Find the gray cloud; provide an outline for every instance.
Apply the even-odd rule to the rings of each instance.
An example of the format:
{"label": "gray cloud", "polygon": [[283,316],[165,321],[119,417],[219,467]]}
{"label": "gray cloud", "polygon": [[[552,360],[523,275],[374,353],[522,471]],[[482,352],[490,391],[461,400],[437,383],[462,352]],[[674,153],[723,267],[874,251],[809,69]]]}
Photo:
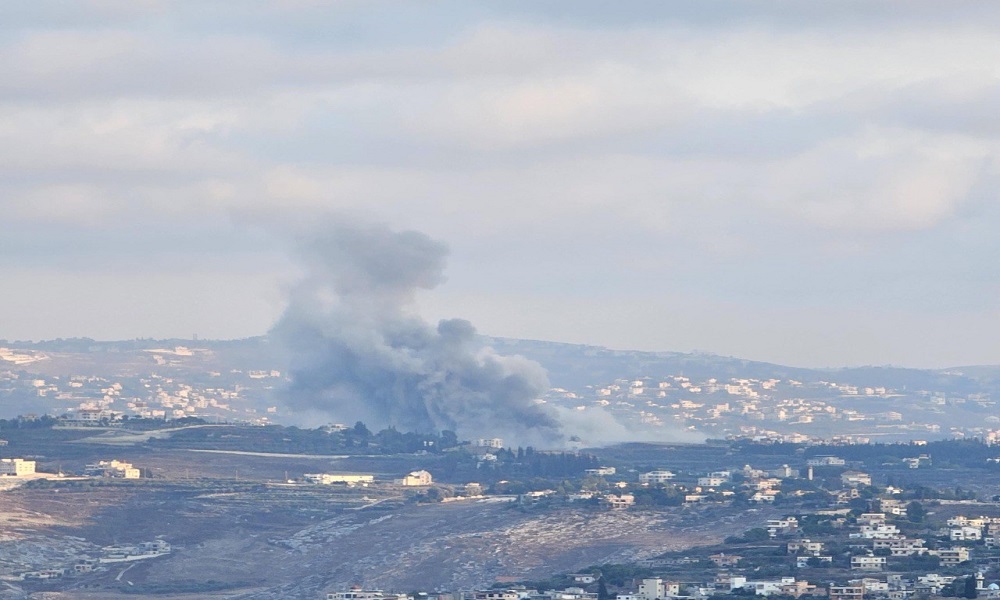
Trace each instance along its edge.
{"label": "gray cloud", "polygon": [[414,231],[395,232],[383,226],[336,223],[310,233],[300,246],[306,267],[306,278],[294,289],[287,309],[271,334],[289,348],[292,385],[288,392],[288,405],[305,413],[350,422],[358,418],[374,426],[429,432],[451,429],[466,437],[503,436],[508,442],[552,446],[562,442],[560,427],[552,412],[535,402],[547,388],[547,377],[540,365],[519,357],[502,356],[480,343],[469,321],[449,318],[432,327],[412,311],[415,292],[433,288],[442,281],[446,249],[442,244]]}

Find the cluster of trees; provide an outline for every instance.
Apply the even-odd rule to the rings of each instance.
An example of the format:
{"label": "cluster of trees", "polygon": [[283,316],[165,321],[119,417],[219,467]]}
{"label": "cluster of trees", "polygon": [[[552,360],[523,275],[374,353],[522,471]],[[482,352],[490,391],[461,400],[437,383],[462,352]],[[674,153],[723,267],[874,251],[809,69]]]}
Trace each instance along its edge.
{"label": "cluster of trees", "polygon": [[956,578],[953,582],[948,584],[942,588],[940,595],[944,597],[955,597],[973,599],[978,597],[978,592],[975,578],[972,576],[961,578]]}
{"label": "cluster of trees", "polygon": [[341,431],[331,430],[327,428],[306,429],[290,426],[271,425],[262,427],[237,425],[187,429],[175,432],[170,437],[150,440],[151,444],[164,447],[194,447],[198,448],[312,454],[346,453],[365,454],[392,454],[421,452],[438,453],[460,444],[454,432],[444,431],[439,434],[433,433],[401,432],[391,427],[375,433],[371,432],[363,422],[357,422],[355,426]]}
{"label": "cluster of trees", "polygon": [[805,458],[833,454],[852,462],[859,462],[873,466],[896,463],[900,465],[903,458],[915,457],[921,454],[928,454],[932,457],[934,466],[962,466],[976,468],[1000,469],[1000,463],[988,463],[987,459],[997,456],[997,450],[979,439],[929,441],[925,444],[884,443],[828,446],[824,445],[807,446],[789,443],[762,443],[749,440],[741,440],[731,443],[732,450],[750,459],[757,457],[792,456],[803,452]]}
{"label": "cluster of trees", "polygon": [[226,582],[215,580],[200,581],[190,580],[181,580],[162,583],[157,582],[137,583],[129,583],[129,585],[123,585],[117,590],[121,593],[132,595],[163,594],[185,594],[214,592],[250,586],[254,582],[244,581],[238,581]]}
{"label": "cluster of trees", "polygon": [[51,428],[58,423],[57,419],[48,415],[44,415],[40,417],[34,417],[18,416],[11,419],[0,419],[0,431],[6,430],[27,429],[44,429]]}
{"label": "cluster of trees", "polygon": [[723,541],[727,544],[752,543],[765,541],[770,539],[768,531],[763,528],[753,528],[746,531],[741,536],[729,536]]}
{"label": "cluster of trees", "polygon": [[677,489],[657,486],[652,486],[648,487],[638,487],[630,490],[634,497],[636,506],[679,506],[683,504],[685,494]]}
{"label": "cluster of trees", "polygon": [[[651,569],[633,564],[603,564],[603,565],[588,567],[577,572],[593,574],[597,579],[596,587],[597,587],[598,600],[609,600],[613,597],[608,590],[608,585],[619,587],[631,586],[635,581],[655,576]],[[548,579],[543,580],[523,581],[519,583],[527,588],[541,591],[565,589],[566,587],[579,586],[569,575],[557,575]],[[492,587],[497,588],[509,587],[510,583],[497,583]]]}
{"label": "cluster of trees", "polygon": [[537,477],[554,479],[568,477],[578,477],[583,475],[586,470],[598,467],[599,463],[597,457],[589,454],[580,454],[568,452],[539,452],[530,447],[511,449],[499,449],[495,454],[497,460],[489,464],[489,468],[505,477]]}

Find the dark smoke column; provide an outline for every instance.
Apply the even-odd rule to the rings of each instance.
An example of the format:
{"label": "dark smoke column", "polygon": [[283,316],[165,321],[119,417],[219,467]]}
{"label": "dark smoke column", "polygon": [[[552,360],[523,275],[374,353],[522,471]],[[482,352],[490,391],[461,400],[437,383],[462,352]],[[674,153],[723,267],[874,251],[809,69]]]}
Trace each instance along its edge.
{"label": "dark smoke column", "polygon": [[464,437],[501,436],[514,443],[554,446],[562,442],[560,427],[550,411],[535,401],[549,385],[542,366],[521,357],[500,356],[480,342],[471,323],[458,319],[442,320],[435,328],[414,313],[414,294],[421,289],[431,289],[442,283],[447,247],[415,231],[395,232],[384,226],[336,224],[306,238],[299,250],[308,275],[293,290],[287,310],[272,331],[272,337],[289,349],[291,382],[287,400],[290,410],[344,422],[362,420],[375,427],[394,426],[400,429],[427,432],[451,429]]}

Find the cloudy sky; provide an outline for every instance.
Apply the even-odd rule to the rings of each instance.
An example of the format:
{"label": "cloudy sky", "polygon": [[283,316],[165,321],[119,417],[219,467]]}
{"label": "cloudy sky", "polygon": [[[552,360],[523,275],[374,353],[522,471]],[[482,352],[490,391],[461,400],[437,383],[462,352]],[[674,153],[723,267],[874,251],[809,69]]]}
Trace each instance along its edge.
{"label": "cloudy sky", "polygon": [[807,366],[886,364],[918,366],[1000,363],[1000,202],[1000,5],[978,2],[644,2],[409,2],[289,0],[185,3],[150,0],[30,1],[0,6],[0,339],[178,337],[240,337],[265,333],[280,314],[299,271],[289,253],[292,233],[333,213],[425,232],[450,246],[447,282],[419,298],[425,317],[467,317],[482,333],[653,350],[704,351]]}

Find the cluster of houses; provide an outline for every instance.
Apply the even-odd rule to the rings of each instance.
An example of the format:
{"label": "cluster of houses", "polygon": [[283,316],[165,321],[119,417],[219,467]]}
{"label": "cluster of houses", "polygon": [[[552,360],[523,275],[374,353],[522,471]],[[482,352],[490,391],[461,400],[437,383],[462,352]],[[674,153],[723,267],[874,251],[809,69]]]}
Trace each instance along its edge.
{"label": "cluster of houses", "polygon": [[129,562],[154,558],[172,553],[170,544],[160,538],[149,542],[144,542],[137,545],[118,545],[106,547],[102,549],[102,555],[98,562],[102,563]]}
{"label": "cluster of houses", "polygon": [[[710,472],[697,477],[694,485],[677,485],[675,473],[665,469],[661,469],[639,474],[638,479],[640,485],[675,485],[686,492],[684,499],[687,503],[703,502],[715,497],[722,499],[730,498],[740,491],[745,491],[749,501],[764,504],[773,503],[781,492],[782,480],[800,478],[800,471],[785,464],[775,469],[763,470],[746,465],[743,469],[734,471],[726,470]],[[871,484],[871,478],[868,474],[856,471],[845,471],[841,477],[842,483],[850,489]],[[843,464],[844,460],[834,457],[824,457],[816,461],[810,460],[806,478],[812,479],[812,466]],[[858,494],[845,491],[845,502]],[[740,482],[737,486],[733,480],[736,474],[740,474]]]}
{"label": "cluster of houses", "polygon": [[[960,577],[932,573],[918,576],[914,579],[906,579],[900,574],[887,574],[884,578],[866,577],[850,580],[845,584],[830,585],[827,590],[828,600],[862,600],[866,598],[885,598],[891,600],[904,600],[913,596],[940,596],[947,586],[954,584]],[[973,578],[975,582],[976,597],[994,599],[1000,598],[1000,585],[994,583],[986,585],[982,572],[968,576]]]}
{"label": "cluster of houses", "polygon": [[[61,425],[77,427],[122,425],[128,418],[173,419],[195,416],[245,420],[262,424],[270,421],[253,406],[266,398],[267,392],[283,374],[276,370],[256,370],[206,371],[208,384],[196,383],[156,374],[157,367],[171,364],[186,365],[212,353],[206,349],[178,347],[171,349],[151,349],[143,351],[150,370],[141,375],[110,378],[91,375],[49,376],[27,375],[2,368],[6,366],[27,365],[49,357],[25,351],[0,348],[0,395],[8,395],[15,399],[37,401],[58,412]],[[267,413],[275,413],[276,409],[268,408]]]}
{"label": "cluster of houses", "polygon": [[[808,460],[805,473],[786,464],[773,469],[759,469],[746,465],[742,469],[714,471],[700,474],[695,477],[688,475],[680,482],[676,473],[667,469],[658,469],[638,474],[638,485],[643,487],[652,486],[669,486],[683,493],[683,502],[696,503],[733,500],[737,493],[743,493],[749,502],[764,504],[773,504],[782,492],[782,485],[785,480],[805,478],[813,480],[813,467],[842,467],[846,465],[845,459],[833,456],[822,456]],[[845,504],[861,496],[858,489],[872,485],[871,474],[855,470],[846,470],[839,476],[843,489],[832,491],[834,503]],[[627,509],[635,505],[635,495],[627,492],[634,484],[624,481],[618,481],[611,484],[613,492],[598,494],[601,506],[613,510]],[[585,470],[587,476],[604,478],[617,474],[616,467],[601,466]],[[595,493],[574,494],[569,500],[591,499]],[[796,488],[790,494],[797,495],[805,493]]]}
{"label": "cluster of houses", "polygon": [[[713,581],[695,585],[658,578],[646,578],[639,580],[634,590],[617,593],[614,600],[646,600],[705,599],[715,595],[738,593],[767,597],[771,596],[798,597],[809,595],[828,596],[830,600],[862,600],[868,598],[885,598],[891,600],[904,600],[915,594],[939,595],[945,587],[955,581],[957,577],[929,574],[910,581],[896,575],[890,575],[884,579],[864,577],[849,580],[844,584],[832,584],[819,586],[791,576],[768,579],[758,579],[720,574]],[[439,593],[429,597],[438,600],[598,600],[598,594],[583,587],[570,587],[560,590],[541,591],[520,587],[467,592]],[[416,600],[415,596],[377,590],[367,590],[358,585],[349,590],[325,592],[326,600]],[[978,598],[1000,598],[1000,586],[994,584],[986,585],[982,572],[974,576]],[[597,577],[591,574],[571,575],[580,586],[592,586]]]}
{"label": "cluster of houses", "polygon": [[[862,513],[857,519],[858,530],[849,534],[849,539],[862,540],[871,544],[869,552],[865,555],[856,555],[851,557],[851,570],[880,571],[885,570],[889,558],[898,558],[924,554],[938,557],[941,567],[953,567],[969,560],[971,555],[968,546],[955,546],[946,548],[928,549],[923,538],[909,538],[901,533],[897,525],[887,522],[888,516],[886,512]],[[993,519],[988,518],[970,519],[963,517],[957,517],[948,521],[949,540],[954,541],[968,541],[972,539],[979,540],[983,530]],[[896,504],[892,502],[891,506],[898,509]],[[1000,525],[1000,519],[996,519],[996,524]],[[976,523],[979,527],[968,524]]]}
{"label": "cluster of houses", "polygon": [[117,563],[145,560],[171,554],[172,549],[169,543],[161,539],[132,545],[117,545],[101,548],[99,557],[84,556],[78,557],[71,566],[40,569],[20,572],[6,579],[14,581],[31,581],[59,579],[69,576],[80,575],[103,570],[102,564]]}
{"label": "cluster of houses", "polygon": [[[929,404],[935,407],[946,404],[969,404],[987,408],[996,402],[980,392],[963,397],[933,390],[900,391],[882,386],[861,386],[838,382],[767,378],[763,379],[738,377],[694,379],[679,374],[661,378],[619,379],[597,389],[590,403],[618,413],[632,414],[646,425],[661,426],[678,424],[707,433],[766,441],[780,441],[794,443],[813,443],[818,441],[817,430],[827,431],[826,442],[830,441],[829,431],[837,431],[839,439],[845,443],[867,443],[874,433],[898,435],[902,438],[912,438],[914,433],[940,433],[941,425],[908,417],[907,408],[896,405],[895,410],[869,410],[880,405],[856,401],[865,398],[898,398],[906,396],[915,404]],[[549,393],[565,402],[584,400],[584,396],[557,388]],[[969,434],[986,435],[985,427],[956,427]],[[1000,439],[1000,432],[991,432],[993,440]],[[587,409],[585,403],[576,408]]]}
{"label": "cluster of houses", "polygon": [[971,518],[962,516],[957,516],[947,521],[947,535],[951,541],[969,541],[976,542],[983,540],[986,547],[991,549],[1000,548],[1000,517],[989,517],[983,516]]}
{"label": "cluster of houses", "polygon": [[139,468],[134,467],[132,463],[111,459],[113,460],[103,460],[90,464],[86,465],[83,472],[85,476],[92,477],[100,477],[130,479],[137,479],[141,477],[141,472]]}
{"label": "cluster of houses", "polygon": [[[87,477],[102,477],[128,479],[139,479],[142,475],[140,469],[127,462],[114,459],[110,460],[103,460],[86,465],[83,470],[83,475]],[[47,474],[41,474],[36,471],[36,461],[19,458],[2,458],[0,462],[0,477],[28,477],[37,474],[41,477]]]}

